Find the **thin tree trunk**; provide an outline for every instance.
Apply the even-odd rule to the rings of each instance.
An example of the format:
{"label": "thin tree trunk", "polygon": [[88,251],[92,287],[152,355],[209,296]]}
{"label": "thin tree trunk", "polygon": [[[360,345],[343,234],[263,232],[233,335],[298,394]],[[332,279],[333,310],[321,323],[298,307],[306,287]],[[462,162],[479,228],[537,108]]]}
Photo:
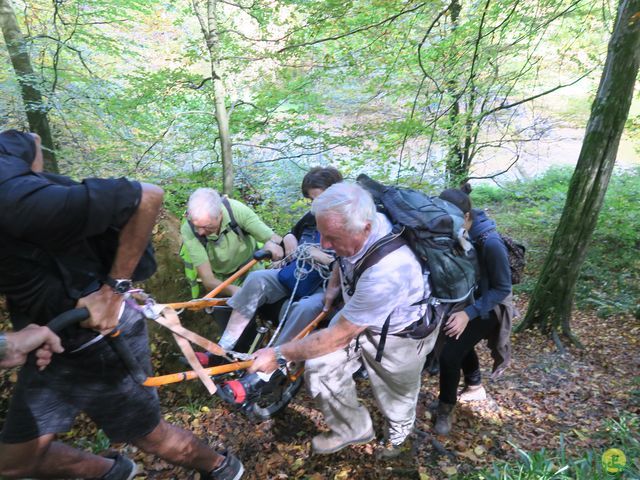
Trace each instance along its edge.
{"label": "thin tree trunk", "polygon": [[221,147],[221,152],[223,175],[223,193],[231,194],[233,190],[234,177],[232,157],[232,146],[229,127],[229,115],[225,105],[226,91],[222,77],[219,56],[218,7],[218,0],[207,0],[207,14],[206,21],[198,7],[198,0],[193,0],[194,11],[199,22],[205,39],[210,58],[214,100],[215,115],[218,127],[218,131]]}
{"label": "thin tree trunk", "polygon": [[38,83],[38,79],[34,73],[24,38],[19,28],[13,7],[8,0],[0,0],[0,25],[11,61],[20,86],[22,98],[30,129],[41,137],[42,142],[45,170],[58,174],[58,167],[54,151],[53,141],[45,107],[43,102],[41,92],[34,86]]}
{"label": "thin tree trunk", "polygon": [[596,97],[593,104],[577,166],[571,180],[564,209],[541,273],[531,298],[526,316],[517,330],[538,326],[544,331],[550,334],[561,348],[558,332],[562,334],[572,342],[580,345],[570,329],[570,319],[577,279],[599,215],[615,162],[619,143],[628,114],[632,99],[640,62],[640,0],[620,0],[616,23],[609,43],[607,58]]}
{"label": "thin tree trunk", "polygon": [[[232,157],[231,141],[229,127],[229,118],[225,103],[226,91],[223,83],[221,79],[215,79],[213,83],[215,102],[215,114],[218,126],[221,147],[223,170],[223,194],[231,195],[233,191],[234,175]],[[215,72],[215,65],[212,70]]]}

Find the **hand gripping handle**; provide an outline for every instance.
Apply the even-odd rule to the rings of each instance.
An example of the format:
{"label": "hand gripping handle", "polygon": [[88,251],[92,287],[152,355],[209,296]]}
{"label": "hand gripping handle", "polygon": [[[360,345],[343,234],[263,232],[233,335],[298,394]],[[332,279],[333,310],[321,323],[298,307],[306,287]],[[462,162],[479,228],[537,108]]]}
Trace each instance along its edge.
{"label": "hand gripping handle", "polygon": [[[147,376],[132,353],[125,341],[120,336],[120,330],[116,329],[105,337],[112,347],[116,352],[135,381],[142,384],[146,381]],[[50,321],[47,325],[54,333],[59,333],[67,327],[77,324],[86,319],[90,316],[88,309],[84,308],[78,308],[64,312]]]}

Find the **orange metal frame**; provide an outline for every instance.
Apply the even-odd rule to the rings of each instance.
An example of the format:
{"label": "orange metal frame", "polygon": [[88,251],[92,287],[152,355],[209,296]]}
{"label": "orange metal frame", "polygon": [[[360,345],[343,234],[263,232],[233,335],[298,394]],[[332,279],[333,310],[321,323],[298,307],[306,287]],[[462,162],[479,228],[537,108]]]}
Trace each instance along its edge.
{"label": "orange metal frame", "polygon": [[[206,295],[200,299],[187,302],[178,302],[165,305],[174,309],[179,309],[200,310],[209,307],[226,305],[227,298],[214,298],[224,289],[251,269],[258,261],[253,259],[231,276]],[[171,374],[151,377],[147,378],[143,385],[155,387],[189,380],[197,378],[197,374],[193,371],[185,371]],[[251,359],[247,361],[236,362],[204,369],[207,374],[211,376],[232,372],[248,368],[254,363]],[[326,317],[327,312],[323,311],[302,331],[295,338],[296,340],[304,337],[314,330],[319,323]],[[300,376],[305,368],[300,368],[294,375],[289,375],[293,381]]]}

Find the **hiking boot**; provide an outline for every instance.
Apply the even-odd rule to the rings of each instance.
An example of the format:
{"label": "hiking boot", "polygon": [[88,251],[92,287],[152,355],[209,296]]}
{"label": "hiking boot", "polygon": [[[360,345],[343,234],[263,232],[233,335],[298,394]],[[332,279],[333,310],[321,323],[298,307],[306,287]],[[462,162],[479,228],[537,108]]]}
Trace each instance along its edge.
{"label": "hiking boot", "polygon": [[435,415],[437,412],[439,404],[439,400],[437,397],[436,399],[429,403],[427,407],[427,410],[433,415]]}
{"label": "hiking boot", "polygon": [[465,385],[465,386],[458,398],[458,402],[466,402],[481,401],[486,400],[487,396],[484,388],[481,384],[479,385]]}
{"label": "hiking boot", "polygon": [[445,436],[449,434],[451,430],[454,416],[454,412],[455,404],[448,404],[440,401],[438,405],[436,416],[435,425],[434,429],[436,434]]}
{"label": "hiking boot", "polygon": [[110,458],[114,460],[114,463],[108,472],[97,480],[132,480],[135,476],[137,472],[137,465],[130,459],[117,453],[106,455],[106,458]]}
{"label": "hiking boot", "polygon": [[398,444],[393,444],[390,442],[388,442],[381,444],[381,448],[376,453],[376,458],[379,460],[388,460],[396,458],[402,455],[407,454],[412,450],[413,443],[410,437],[407,437],[402,443]]}
{"label": "hiking boot", "polygon": [[223,401],[236,405],[240,405],[246,402],[250,402],[261,394],[270,392],[273,386],[277,384],[285,374],[278,368],[268,381],[264,381],[255,373],[245,375],[239,379],[226,382],[216,391]]}
{"label": "hiking boot", "polygon": [[225,451],[221,453],[225,458],[221,465],[217,468],[207,473],[201,473],[201,479],[206,480],[239,480],[242,476],[244,472],[244,468],[243,465],[237,457],[230,452]]}
{"label": "hiking boot", "polygon": [[323,433],[315,436],[312,440],[312,450],[314,454],[331,454],[337,452],[350,445],[355,445],[368,443],[375,439],[375,434],[372,428],[370,430],[360,437],[353,439],[345,439],[334,433]]}

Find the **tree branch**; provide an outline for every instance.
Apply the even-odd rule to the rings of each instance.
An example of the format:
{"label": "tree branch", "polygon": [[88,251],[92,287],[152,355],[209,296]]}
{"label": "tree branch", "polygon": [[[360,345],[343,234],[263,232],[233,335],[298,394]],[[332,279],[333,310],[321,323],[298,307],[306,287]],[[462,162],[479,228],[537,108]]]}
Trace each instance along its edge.
{"label": "tree branch", "polygon": [[428,36],[439,20],[450,8],[452,4],[448,4],[447,7],[438,14],[425,33],[420,43],[419,43],[417,52],[419,65],[425,77],[430,79],[435,85],[438,92],[442,91],[439,86],[436,80],[431,77],[427,72],[422,62],[421,53],[422,48]]}
{"label": "tree branch", "polygon": [[204,86],[206,82],[210,81],[214,78],[210,77],[206,77],[208,78],[204,78],[198,85],[196,85],[190,82],[185,82],[186,85],[190,88],[196,90],[198,90]]}
{"label": "tree branch", "polygon": [[297,44],[289,45],[277,50],[277,53],[282,53],[288,50],[309,46],[312,46],[317,44],[340,39],[378,27],[385,24],[392,23],[399,18],[407,13],[411,13],[421,8],[426,5],[426,2],[422,2],[414,6],[384,19],[376,23],[357,28],[344,33],[335,35]]}
{"label": "tree branch", "polygon": [[483,179],[493,179],[508,172],[517,162],[519,159],[520,154],[517,154],[515,160],[504,170],[500,172],[487,176],[471,177],[467,177],[465,181]]}
{"label": "tree branch", "polygon": [[[290,160],[310,156],[316,155],[330,151],[334,150],[341,147],[343,145],[335,145],[330,147],[320,150],[313,152],[305,152],[295,155],[283,155],[279,157],[267,160],[261,160],[253,162],[248,166],[260,164],[277,162],[283,160]],[[278,149],[271,147],[264,147],[259,145],[243,144],[233,144],[236,145],[242,145],[250,147],[258,148],[262,148],[279,151]]]}
{"label": "tree branch", "polygon": [[592,73],[596,68],[589,70],[584,74],[579,77],[575,80],[569,83],[557,85],[557,86],[550,89],[509,104],[503,104],[484,113],[483,117],[490,115],[499,111],[509,109],[536,99],[549,94],[560,89],[573,85]]}
{"label": "tree branch", "polygon": [[29,38],[32,39],[38,39],[43,38],[48,39],[76,53],[82,64],[87,71],[92,75],[94,75],[92,71],[86,63],[82,56],[82,52],[78,49],[69,45],[66,43],[68,40],[63,41],[55,38],[49,35],[41,34]]}

